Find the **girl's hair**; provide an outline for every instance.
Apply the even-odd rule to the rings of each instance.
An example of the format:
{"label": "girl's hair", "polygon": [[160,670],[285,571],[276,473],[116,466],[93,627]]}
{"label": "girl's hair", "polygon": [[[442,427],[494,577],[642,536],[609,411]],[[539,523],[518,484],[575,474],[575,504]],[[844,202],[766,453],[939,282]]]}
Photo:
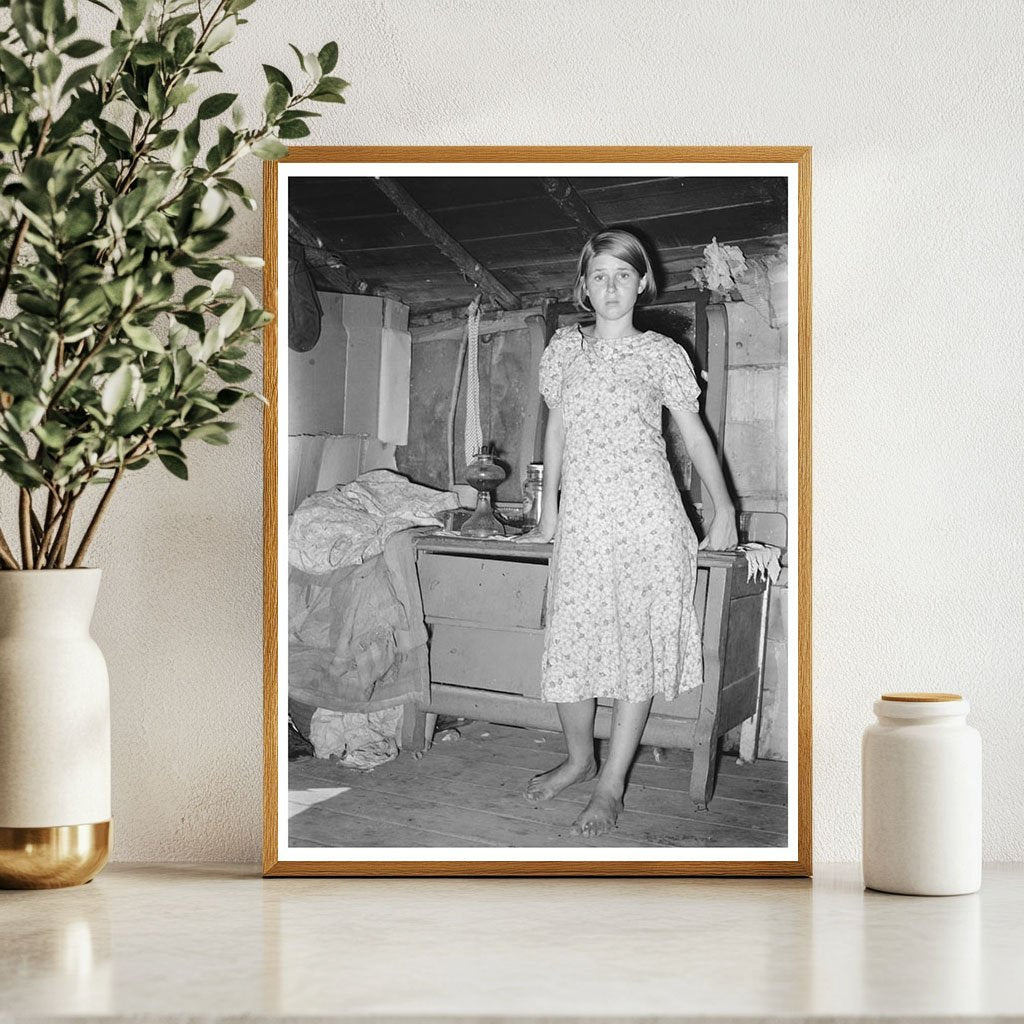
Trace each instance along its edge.
{"label": "girl's hair", "polygon": [[608,254],[625,262],[634,268],[640,277],[645,279],[645,284],[638,296],[638,304],[656,298],[657,292],[651,261],[643,245],[635,235],[622,229],[610,229],[593,234],[584,245],[580,253],[573,296],[574,305],[581,309],[592,309],[586,294],[585,280],[591,261],[598,255]]}

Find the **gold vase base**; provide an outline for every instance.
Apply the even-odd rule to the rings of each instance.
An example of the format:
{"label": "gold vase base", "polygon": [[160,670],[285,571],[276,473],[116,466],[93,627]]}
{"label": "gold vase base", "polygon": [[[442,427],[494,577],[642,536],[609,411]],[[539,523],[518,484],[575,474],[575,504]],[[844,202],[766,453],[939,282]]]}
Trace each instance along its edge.
{"label": "gold vase base", "polygon": [[68,887],[84,884],[96,876],[109,860],[111,821],[88,824],[46,827],[13,828],[0,826],[0,889],[42,889]]}

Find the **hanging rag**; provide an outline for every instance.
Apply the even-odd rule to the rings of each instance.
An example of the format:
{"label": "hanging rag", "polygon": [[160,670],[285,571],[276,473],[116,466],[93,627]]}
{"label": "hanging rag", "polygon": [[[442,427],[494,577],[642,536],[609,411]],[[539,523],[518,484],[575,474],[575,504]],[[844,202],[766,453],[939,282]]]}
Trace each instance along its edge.
{"label": "hanging rag", "polygon": [[766,579],[776,584],[781,572],[780,559],[781,549],[774,546],[758,542],[749,542],[738,546],[737,550],[743,552],[747,560],[748,572],[747,581],[755,579],[759,580]]}

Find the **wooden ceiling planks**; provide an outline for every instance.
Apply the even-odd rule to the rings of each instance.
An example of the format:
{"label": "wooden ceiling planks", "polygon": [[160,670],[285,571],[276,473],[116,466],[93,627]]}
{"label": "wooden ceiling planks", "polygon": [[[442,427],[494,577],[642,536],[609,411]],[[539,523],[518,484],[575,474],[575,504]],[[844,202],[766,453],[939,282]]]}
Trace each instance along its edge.
{"label": "wooden ceiling planks", "polygon": [[497,295],[501,303],[533,304],[548,295],[564,299],[571,291],[579,247],[588,227],[598,223],[633,227],[656,250],[659,279],[671,288],[688,286],[690,271],[713,236],[722,244],[738,244],[747,255],[778,251],[787,229],[785,178],[774,177],[642,177],[618,178],[578,176],[555,180],[565,196],[538,177],[429,177],[395,179],[401,189],[452,242],[470,256],[460,270],[442,250],[437,232],[422,229],[400,214],[372,177],[319,178],[293,178],[289,201],[303,225],[316,227],[315,233],[365,288],[400,295],[415,315],[464,306],[488,278],[473,271],[478,266],[493,274],[493,285],[484,292]]}

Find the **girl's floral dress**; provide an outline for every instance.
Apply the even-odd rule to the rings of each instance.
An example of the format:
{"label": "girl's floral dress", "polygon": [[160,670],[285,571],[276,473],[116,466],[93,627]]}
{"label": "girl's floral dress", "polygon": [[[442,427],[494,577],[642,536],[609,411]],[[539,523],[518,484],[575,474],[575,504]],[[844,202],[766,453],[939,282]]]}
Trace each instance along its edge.
{"label": "girl's floral dress", "polygon": [[688,356],[674,341],[653,331],[613,340],[586,338],[576,326],[558,329],[549,343],[540,362],[540,391],[550,408],[561,406],[566,430],[562,464],[559,515],[550,570],[541,694],[548,701],[570,702],[598,696],[639,702],[660,693],[669,699],[702,683],[701,629],[693,608],[697,544],[667,460],[662,430],[662,408],[697,411],[699,390]]}

